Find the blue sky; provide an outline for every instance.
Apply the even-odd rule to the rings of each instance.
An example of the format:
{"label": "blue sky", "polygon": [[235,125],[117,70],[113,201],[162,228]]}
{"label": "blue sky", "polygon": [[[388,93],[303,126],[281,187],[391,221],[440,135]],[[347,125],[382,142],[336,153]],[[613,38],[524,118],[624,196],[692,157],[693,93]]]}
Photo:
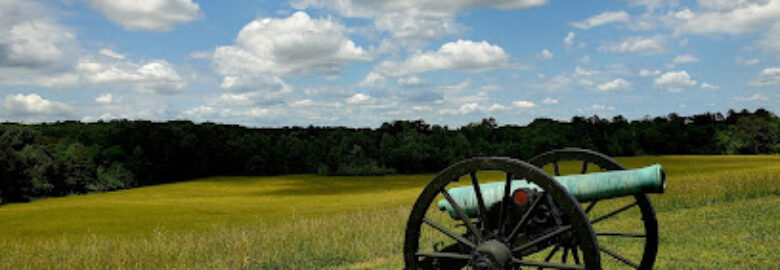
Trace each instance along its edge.
{"label": "blue sky", "polygon": [[267,127],[297,125],[376,127],[383,122],[401,119],[423,119],[430,123],[457,126],[492,116],[501,124],[526,124],[538,116],[566,120],[576,115],[611,117],[620,114],[630,119],[672,113],[690,114],[762,107],[778,113],[780,106],[780,0],[700,1],[655,0],[582,1],[529,0],[409,0],[387,1],[366,0],[218,1],[174,0],[115,1],[109,0],[0,0],[0,120],[32,122],[67,120],[95,121],[121,118],[156,120],[184,119]]}

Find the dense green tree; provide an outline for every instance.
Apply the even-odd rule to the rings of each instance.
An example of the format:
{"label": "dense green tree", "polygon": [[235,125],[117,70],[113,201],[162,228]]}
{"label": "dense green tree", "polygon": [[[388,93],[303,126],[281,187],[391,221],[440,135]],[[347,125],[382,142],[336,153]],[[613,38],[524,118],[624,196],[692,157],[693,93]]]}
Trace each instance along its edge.
{"label": "dense green tree", "polygon": [[98,166],[96,173],[96,179],[88,183],[86,187],[88,191],[109,191],[122,189],[135,186],[136,185],[133,173],[126,169],[122,163],[118,162],[114,162],[110,166],[106,167],[102,166],[103,165]]}
{"label": "dense green tree", "polygon": [[54,146],[53,158],[58,170],[57,175],[50,181],[59,192],[62,195],[74,193],[83,193],[87,191],[87,185],[96,178],[96,167],[94,164],[90,150],[80,143],[73,143],[69,144],[58,144]]}
{"label": "dense green tree", "polygon": [[25,168],[23,177],[28,181],[30,185],[28,191],[29,196],[36,197],[41,197],[55,195],[64,195],[64,184],[60,186],[54,186],[65,177],[62,175],[61,164],[55,161],[47,148],[46,150],[47,145],[28,145],[16,153],[22,160]]}
{"label": "dense green tree", "polygon": [[22,202],[27,201],[30,199],[32,184],[26,177],[24,173],[25,166],[22,160],[8,143],[0,142],[0,204],[10,202]]}
{"label": "dense green tree", "polygon": [[739,118],[734,125],[730,126],[726,129],[718,132],[717,137],[718,141],[720,142],[726,153],[733,154],[748,154],[771,153],[776,152],[776,147],[780,133],[777,122],[777,118],[767,115],[756,114],[754,115],[747,115]]}
{"label": "dense green tree", "polygon": [[760,109],[753,112],[729,110],[726,115],[709,113],[687,116],[673,114],[630,121],[619,115],[611,118],[575,116],[569,122],[540,118],[525,126],[500,125],[491,117],[452,130],[446,126],[430,125],[422,120],[384,122],[378,129],[360,129],[341,127],[314,127],[252,128],[211,123],[196,124],[189,121],[158,122],[119,120],[86,124],[75,121],[26,125],[11,123],[0,124],[0,202],[25,201],[31,198],[114,190],[183,180],[212,175],[267,175],[297,173],[314,173],[332,175],[378,175],[392,173],[412,173],[435,172],[463,159],[478,156],[508,156],[521,159],[527,159],[542,152],[563,147],[578,147],[592,149],[613,156],[625,156],[649,154],[760,154],[780,152],[780,119],[770,111]]}

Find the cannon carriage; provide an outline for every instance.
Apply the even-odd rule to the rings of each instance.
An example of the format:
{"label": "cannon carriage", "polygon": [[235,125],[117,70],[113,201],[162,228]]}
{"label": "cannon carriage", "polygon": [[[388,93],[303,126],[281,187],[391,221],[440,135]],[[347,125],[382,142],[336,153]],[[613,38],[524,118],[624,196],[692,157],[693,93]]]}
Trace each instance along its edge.
{"label": "cannon carriage", "polygon": [[[656,257],[658,241],[657,219],[646,193],[662,193],[665,187],[665,175],[659,164],[640,169],[627,170],[614,160],[600,153],[576,148],[568,148],[544,153],[526,162],[508,158],[493,157],[468,159],[455,164],[439,173],[425,188],[419,196],[410,214],[405,234],[404,249],[404,261],[407,269],[602,269],[602,257],[610,257],[626,268],[651,269]],[[637,221],[604,230],[600,226],[621,213],[633,211]],[[605,241],[620,241],[621,238],[630,241],[633,257],[598,244]],[[570,173],[574,165],[576,172],[562,176],[564,163]],[[605,205],[600,211],[593,211],[597,205]]]}

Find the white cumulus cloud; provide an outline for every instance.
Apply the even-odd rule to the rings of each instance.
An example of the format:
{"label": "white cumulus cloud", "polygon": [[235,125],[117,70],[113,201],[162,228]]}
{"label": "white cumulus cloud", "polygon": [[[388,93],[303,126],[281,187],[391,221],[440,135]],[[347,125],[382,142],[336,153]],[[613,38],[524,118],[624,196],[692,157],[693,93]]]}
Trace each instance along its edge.
{"label": "white cumulus cloud", "polygon": [[574,41],[575,35],[573,32],[569,32],[562,42],[564,42],[564,46],[568,48],[572,47],[574,45]]}
{"label": "white cumulus cloud", "polygon": [[536,107],[536,104],[530,101],[529,101],[522,100],[512,101],[512,105],[519,108],[532,108]]}
{"label": "white cumulus cloud", "polygon": [[495,84],[487,84],[489,85],[485,85],[481,87],[480,86],[480,91],[491,91],[503,89],[503,86]]}
{"label": "white cumulus cloud", "polygon": [[445,35],[457,33],[460,28],[454,19],[458,12],[476,8],[491,8],[507,10],[523,9],[540,6],[546,4],[547,0],[463,0],[451,1],[429,0],[407,0],[385,1],[363,0],[298,0],[293,2],[293,7],[301,10],[309,8],[321,8],[335,10],[344,17],[361,18],[367,18],[372,20],[375,28],[384,31],[390,32],[394,38],[417,40],[431,40]]}
{"label": "white cumulus cloud", "polygon": [[774,55],[780,59],[780,17],[771,29],[769,29],[764,35],[762,39],[758,41],[758,44],[761,49],[766,52]]}
{"label": "white cumulus cloud", "polygon": [[768,96],[764,94],[760,93],[757,93],[747,97],[736,97],[735,100],[741,102],[765,102],[770,100]]}
{"label": "white cumulus cloud", "polygon": [[623,53],[632,53],[655,54],[659,54],[666,51],[664,38],[660,36],[656,36],[652,37],[629,37],[619,42],[610,44],[605,44],[599,47],[602,50]]}
{"label": "white cumulus cloud", "polygon": [[[586,47],[586,44],[582,42],[575,42],[575,37],[576,37],[575,33],[571,32],[568,32],[566,36],[565,36],[563,40],[564,46],[567,49],[578,48],[582,48]],[[585,60],[581,62],[589,62],[589,56],[585,55],[581,58]]]}
{"label": "white cumulus cloud", "polygon": [[550,59],[554,57],[554,53],[553,55],[548,49],[544,49],[540,52],[539,56],[540,58],[545,59]]}
{"label": "white cumulus cloud", "polygon": [[385,77],[378,73],[371,71],[366,76],[359,84],[361,86],[370,86],[380,84],[386,81]]}
{"label": "white cumulus cloud", "polygon": [[261,92],[268,93],[282,93],[291,92],[292,88],[281,79],[277,77],[269,76],[243,75],[238,75],[236,76],[224,76],[220,86],[221,88],[227,90],[237,93]]}
{"label": "white cumulus cloud", "polygon": [[369,95],[360,93],[356,93],[347,99],[347,103],[354,104],[363,103],[369,100],[372,97]]}
{"label": "white cumulus cloud", "polygon": [[646,69],[642,69],[639,71],[639,75],[643,77],[654,76],[660,75],[661,71],[659,70],[652,70]]}
{"label": "white cumulus cloud", "polygon": [[102,104],[111,104],[115,100],[113,95],[110,93],[106,93],[98,96],[95,99],[94,98],[95,102]]}
{"label": "white cumulus cloud", "polygon": [[671,92],[677,92],[681,91],[685,87],[689,87],[696,86],[697,82],[691,79],[690,75],[685,71],[671,71],[664,74],[654,80],[654,86],[665,89]]}
{"label": "white cumulus cloud", "polygon": [[575,34],[572,32],[568,32],[568,33],[564,39],[564,45],[567,46],[572,46],[574,43]]}
{"label": "white cumulus cloud", "polygon": [[199,5],[191,0],[146,0],[132,1],[110,0],[80,0],[85,2],[105,16],[111,21],[120,25],[129,30],[167,31],[172,29],[175,25],[185,23],[194,20],[200,16],[200,10]]}
{"label": "white cumulus cloud", "polygon": [[[215,72],[222,77],[222,89],[241,92],[255,91],[271,93],[289,93],[291,88],[281,80],[281,76],[296,74],[334,74],[339,72],[342,66],[349,62],[370,60],[371,58],[365,50],[346,37],[347,29],[333,18],[311,18],[306,12],[297,12],[286,18],[265,18],[254,20],[243,27],[238,34],[235,45],[217,47],[211,57]],[[363,85],[380,81],[379,76],[368,80]]]}
{"label": "white cumulus cloud", "polygon": [[539,85],[540,88],[550,91],[554,91],[569,90],[572,80],[564,74],[559,74],[549,78],[544,77]]}
{"label": "white cumulus cloud", "polygon": [[620,78],[613,80],[600,85],[596,88],[600,91],[604,92],[618,90],[629,90],[632,88],[632,84],[629,82],[621,78]]}
{"label": "white cumulus cloud", "polygon": [[306,107],[312,105],[316,103],[312,100],[310,99],[301,99],[303,100],[298,100],[291,102],[290,101],[290,106],[295,107]]}
{"label": "white cumulus cloud", "polygon": [[490,106],[484,109],[488,112],[501,111],[508,110],[510,109],[506,106],[496,103],[495,103]]}
{"label": "white cumulus cloud", "polygon": [[44,67],[58,64],[70,57],[68,54],[73,52],[75,47],[75,35],[62,27],[51,22],[36,20],[19,22],[10,26],[4,25],[0,25],[0,53],[0,66],[21,67],[33,68],[42,66]]}
{"label": "white cumulus cloud", "polygon": [[499,111],[505,111],[510,109],[509,107],[496,103],[494,103],[488,106],[486,105],[481,105],[476,102],[469,102],[463,104],[457,109],[443,109],[439,110],[439,113],[445,115],[460,115],[467,114],[478,111],[484,113],[489,113]]}
{"label": "white cumulus cloud", "polygon": [[737,57],[735,58],[735,62],[736,62],[743,65],[755,65],[759,63],[760,63],[760,59],[756,58],[750,58]]}
{"label": "white cumulus cloud", "polygon": [[593,70],[589,70],[581,68],[578,64],[576,67],[575,65],[575,70],[573,74],[576,77],[590,77],[594,76],[598,74],[598,71]]}
{"label": "white cumulus cloud", "polygon": [[653,11],[663,6],[676,5],[677,0],[631,0],[629,1],[632,5],[639,6],[643,6],[649,11]]}
{"label": "white cumulus cloud", "polygon": [[76,71],[83,81],[93,84],[124,84],[129,85],[138,91],[147,93],[170,94],[174,94],[183,91],[187,84],[185,80],[181,77],[172,64],[164,60],[158,59],[145,62],[139,62],[127,61],[115,58],[105,59],[85,58],[80,59],[76,67]]}
{"label": "white cumulus cloud", "polygon": [[37,94],[10,94],[5,96],[2,102],[2,107],[5,112],[11,115],[50,115],[67,114],[72,113],[73,109],[71,106],[64,103],[48,100],[43,98]]}
{"label": "white cumulus cloud", "polygon": [[665,3],[665,0],[639,0],[661,3],[671,9],[664,15],[657,13],[649,12],[636,21],[637,29],[654,29],[660,26],[674,30],[674,35],[680,36],[685,34],[714,35],[726,34],[731,35],[740,35],[748,33],[763,33],[761,38],[755,43],[755,47],[780,58],[780,17],[780,0],[698,0],[698,8],[693,10],[687,7],[676,9],[674,4],[679,4],[678,0]]}
{"label": "white cumulus cloud", "polygon": [[99,52],[99,54],[113,58],[119,59],[123,59],[125,58],[124,55],[121,54],[112,50],[103,48]]}
{"label": "white cumulus cloud", "polygon": [[698,58],[694,56],[689,54],[684,54],[686,55],[679,55],[674,58],[673,62],[677,64],[686,63],[698,62],[699,60]]}
{"label": "white cumulus cloud", "polygon": [[767,29],[780,19],[780,0],[743,0],[739,1],[698,1],[703,10],[695,12],[688,11],[686,16],[675,16],[679,21],[675,22],[674,26],[679,32],[702,34],[716,34],[720,33],[733,34],[737,34],[760,31]]}
{"label": "white cumulus cloud", "polygon": [[576,22],[572,23],[572,26],[582,29],[588,29],[610,23],[619,22],[629,22],[630,16],[627,12],[623,11],[608,11],[603,13],[586,19],[580,22]]}
{"label": "white cumulus cloud", "polygon": [[765,69],[764,69],[749,82],[749,85],[755,87],[780,87],[780,67],[770,67]]}
{"label": "white cumulus cloud", "polygon": [[471,72],[481,72],[505,67],[509,57],[502,48],[496,45],[492,45],[485,41],[477,42],[466,40],[457,40],[459,41],[445,43],[436,52],[424,52],[415,54],[411,56],[403,62],[397,62],[386,60],[379,64],[377,68],[377,72],[391,76],[402,76],[438,70],[453,70]]}
{"label": "white cumulus cloud", "polygon": [[332,18],[314,19],[304,12],[297,12],[286,18],[267,18],[254,20],[243,27],[236,38],[236,44],[232,46],[220,46],[214,51],[213,59],[217,73],[223,76],[255,74],[283,75],[309,73],[330,73],[337,72],[342,65],[348,62],[370,60],[369,55],[360,47],[346,37],[346,28]]}
{"label": "white cumulus cloud", "polygon": [[612,106],[605,105],[599,104],[593,104],[590,108],[591,110],[598,111],[614,111],[616,107]]}
{"label": "white cumulus cloud", "polygon": [[34,85],[53,86],[72,81],[73,78],[65,73],[73,64],[77,57],[78,47],[75,33],[66,27],[62,26],[56,22],[57,13],[51,11],[45,6],[34,1],[5,0],[0,2],[0,84],[7,85]]}
{"label": "white cumulus cloud", "polygon": [[702,89],[715,90],[720,88],[719,86],[710,84],[705,82],[702,82],[700,85],[700,86]]}
{"label": "white cumulus cloud", "polygon": [[558,99],[550,98],[546,98],[542,100],[542,103],[545,104],[559,104],[559,103]]}
{"label": "white cumulus cloud", "polygon": [[115,51],[105,48],[96,53],[83,53],[79,47],[74,32],[56,23],[57,14],[33,1],[22,1],[9,0],[0,2],[0,84],[23,85],[35,85],[47,87],[63,87],[87,84],[112,85],[131,85],[135,90],[168,94],[180,92],[187,84],[171,64],[166,61],[158,59],[137,62],[125,59],[125,56]]}
{"label": "white cumulus cloud", "polygon": [[476,103],[466,103],[468,104],[464,104],[456,111],[461,114],[466,114],[477,110],[481,107]]}
{"label": "white cumulus cloud", "polygon": [[416,76],[409,76],[411,77],[400,78],[397,80],[398,84],[404,86],[415,86],[420,85],[424,83],[422,79]]}

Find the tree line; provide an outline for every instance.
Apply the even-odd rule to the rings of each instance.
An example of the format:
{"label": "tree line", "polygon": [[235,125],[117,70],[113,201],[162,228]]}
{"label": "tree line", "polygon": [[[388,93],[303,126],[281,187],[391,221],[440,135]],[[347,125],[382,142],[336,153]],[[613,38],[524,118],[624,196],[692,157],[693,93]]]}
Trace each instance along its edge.
{"label": "tree line", "polygon": [[457,128],[428,124],[421,120],[388,122],[378,128],[314,127],[250,128],[234,125],[180,121],[159,122],[118,120],[107,122],[85,123],[70,121],[29,125],[16,123],[0,123],[0,203],[28,201],[37,198],[123,189],[217,175],[273,175],[284,174],[365,175],[404,174],[436,172],[462,159],[477,156],[505,156],[526,159],[545,151],[566,147],[578,147],[596,150],[611,156],[678,154],[759,154],[780,153],[780,118],[763,108],[753,112],[730,110],[727,114],[707,113],[685,116],[676,114],[630,121],[621,116],[610,118],[574,116],[569,122],[540,118],[525,126],[505,125],[499,126],[495,119],[489,118]]}

